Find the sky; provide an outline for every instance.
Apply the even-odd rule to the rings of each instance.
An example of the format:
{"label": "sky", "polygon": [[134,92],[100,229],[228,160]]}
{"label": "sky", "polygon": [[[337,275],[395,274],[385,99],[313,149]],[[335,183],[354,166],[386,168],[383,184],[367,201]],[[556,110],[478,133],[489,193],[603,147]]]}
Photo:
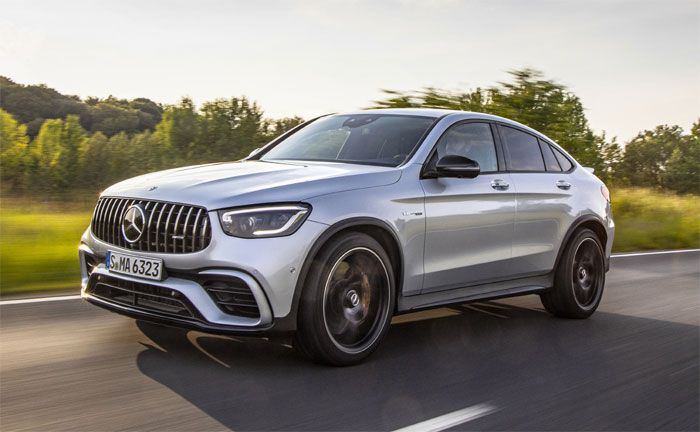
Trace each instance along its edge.
{"label": "sky", "polygon": [[154,0],[70,1],[0,0],[0,73],[22,84],[45,84],[69,95],[128,98],[145,97],[164,103],[175,103],[183,96],[192,97],[197,104],[217,98],[245,95],[259,102],[268,117],[299,115],[305,117],[366,107],[382,96],[381,89],[414,90],[429,86],[458,91],[491,86],[508,78],[507,70],[525,67],[535,68],[566,86],[580,97],[593,130],[625,142],[642,130],[661,124],[678,124],[687,130],[700,116],[700,0],[558,1],[359,0],[257,1],[168,1]]}

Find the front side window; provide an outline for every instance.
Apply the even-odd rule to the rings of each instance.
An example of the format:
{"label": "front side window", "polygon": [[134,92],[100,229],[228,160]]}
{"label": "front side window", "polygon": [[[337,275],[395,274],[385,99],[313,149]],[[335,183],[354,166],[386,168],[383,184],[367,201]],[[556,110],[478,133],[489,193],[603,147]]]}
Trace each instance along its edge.
{"label": "front side window", "polygon": [[297,160],[342,162],[394,166],[401,165],[413,151],[435,120],[429,117],[373,114],[359,114],[355,115],[335,115],[319,119],[286,138],[262,156],[260,160]]}
{"label": "front side window", "polygon": [[437,144],[436,150],[437,156],[436,160],[448,155],[456,155],[465,157],[475,161],[479,164],[480,172],[494,172],[498,170],[494,139],[492,134],[490,125],[486,123],[463,123],[449,129],[440,139]]}
{"label": "front side window", "polygon": [[514,171],[531,171],[538,172],[545,171],[544,163],[537,139],[535,136],[510,127],[501,126],[500,131],[509,156],[508,161],[508,169]]}

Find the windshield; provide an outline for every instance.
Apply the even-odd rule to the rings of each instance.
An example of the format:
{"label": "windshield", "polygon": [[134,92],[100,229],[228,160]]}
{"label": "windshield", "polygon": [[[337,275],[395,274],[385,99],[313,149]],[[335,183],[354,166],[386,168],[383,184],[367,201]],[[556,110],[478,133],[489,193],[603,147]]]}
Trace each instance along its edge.
{"label": "windshield", "polygon": [[260,160],[288,160],[331,161],[396,166],[405,161],[436,119],[427,117],[396,115],[358,114],[356,115],[334,115],[317,120],[282,141],[263,155]]}

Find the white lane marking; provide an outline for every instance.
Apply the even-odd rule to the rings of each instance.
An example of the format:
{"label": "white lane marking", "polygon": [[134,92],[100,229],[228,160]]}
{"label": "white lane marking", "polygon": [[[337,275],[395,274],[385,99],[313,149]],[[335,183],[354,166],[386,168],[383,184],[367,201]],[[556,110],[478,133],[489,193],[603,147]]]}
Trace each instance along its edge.
{"label": "white lane marking", "polygon": [[43,302],[61,301],[68,300],[80,299],[82,297],[79,295],[67,295],[63,296],[41,297],[34,298],[30,298],[7,300],[0,300],[0,306],[18,304],[34,303]]}
{"label": "white lane marking", "polygon": [[681,250],[672,250],[664,251],[646,252],[632,253],[614,254],[610,256],[614,258],[623,257],[629,257],[649,255],[673,254],[679,253],[700,252],[700,249],[685,249]]}
{"label": "white lane marking", "polygon": [[436,432],[451,428],[490,414],[498,410],[496,407],[486,404],[478,404],[418,423],[399,429],[393,432]]}
{"label": "white lane marking", "polygon": [[[0,300],[0,306],[4,305],[23,304],[30,303],[45,302],[69,300],[80,299],[81,295],[68,295],[64,296],[57,296],[45,297],[31,298],[7,300]],[[673,250],[665,251],[647,252],[633,253],[615,254],[611,255],[612,258],[642,256],[647,255],[673,254],[678,253],[700,252],[700,249],[686,249],[682,250]]]}

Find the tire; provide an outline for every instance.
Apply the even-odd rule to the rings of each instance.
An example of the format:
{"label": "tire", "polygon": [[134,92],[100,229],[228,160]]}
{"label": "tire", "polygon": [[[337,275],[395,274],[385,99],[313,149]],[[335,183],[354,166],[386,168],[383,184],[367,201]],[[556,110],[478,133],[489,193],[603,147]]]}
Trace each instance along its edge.
{"label": "tire", "polygon": [[583,319],[589,317],[597,308],[601,301],[605,282],[605,267],[603,247],[597,235],[589,229],[579,229],[573,236],[562,255],[555,274],[553,288],[541,294],[540,297],[543,305],[548,312],[559,317],[577,319]]}
{"label": "tire", "polygon": [[388,331],[395,300],[395,281],[390,258],[381,245],[370,236],[357,232],[348,232],[332,239],[322,249],[314,260],[305,282],[299,307],[297,329],[294,342],[295,347],[303,354],[318,362],[338,366],[346,366],[360,362],[375,350]]}

